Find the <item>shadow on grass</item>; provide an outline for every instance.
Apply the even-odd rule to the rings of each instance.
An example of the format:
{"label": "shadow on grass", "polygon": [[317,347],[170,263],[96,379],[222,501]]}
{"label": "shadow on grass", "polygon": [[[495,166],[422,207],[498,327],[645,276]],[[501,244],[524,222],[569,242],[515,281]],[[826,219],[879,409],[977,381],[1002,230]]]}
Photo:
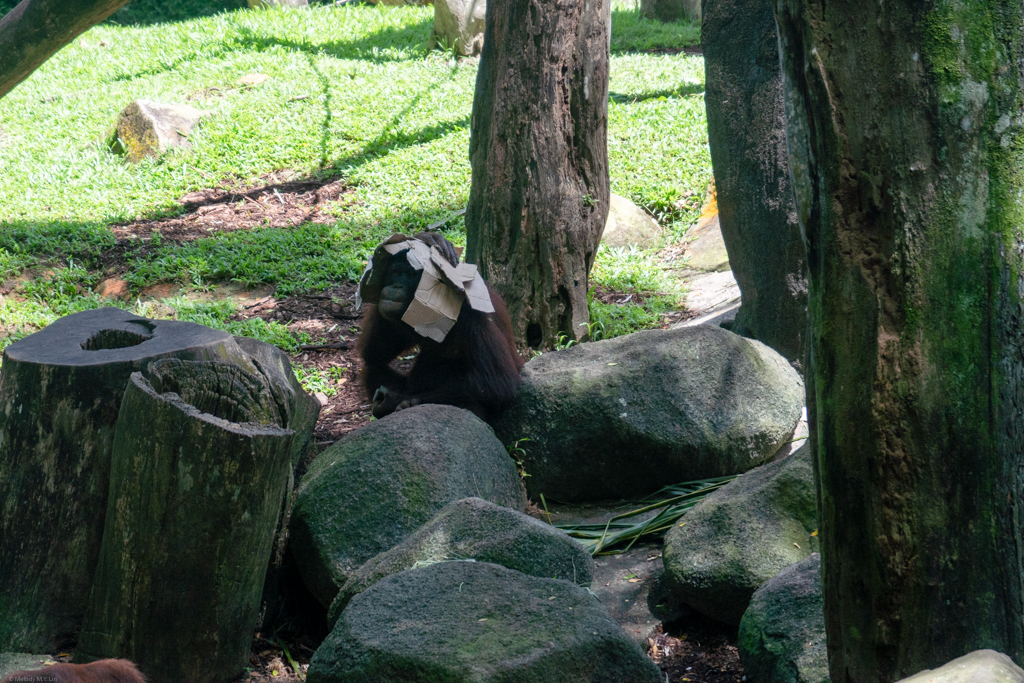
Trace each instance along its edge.
{"label": "shadow on grass", "polygon": [[222,12],[235,10],[247,7],[247,0],[184,0],[177,2],[166,2],[166,0],[134,0],[115,12],[107,19],[106,23],[126,26],[133,25],[143,26],[181,21],[215,15]]}
{"label": "shadow on grass", "polygon": [[609,92],[609,99],[614,102],[625,104],[632,104],[641,102],[652,99],[665,98],[676,98],[699,94],[704,92],[705,88],[704,84],[700,83],[688,83],[675,88],[632,94],[625,94],[613,92]]}
{"label": "shadow on grass", "polygon": [[235,26],[237,33],[220,42],[209,44],[200,49],[187,52],[172,60],[109,78],[106,82],[118,82],[173,72],[186,64],[198,61],[220,59],[236,53],[262,52],[281,47],[315,56],[328,56],[340,59],[362,60],[379,64],[420,59],[430,51],[428,44],[433,24],[432,19],[425,19],[412,25],[403,27],[388,27],[376,33],[351,40],[317,42],[310,40],[292,40],[256,32],[245,26]]}
{"label": "shadow on grass", "polygon": [[41,258],[61,256],[87,262],[93,261],[106,250],[114,246],[116,239],[104,222],[84,222],[72,220],[0,220],[0,248],[14,255]]}
{"label": "shadow on grass", "polygon": [[663,22],[643,16],[638,9],[613,10],[612,17],[611,54],[617,54],[641,52],[648,53],[700,53],[700,23],[682,20],[677,22]]}

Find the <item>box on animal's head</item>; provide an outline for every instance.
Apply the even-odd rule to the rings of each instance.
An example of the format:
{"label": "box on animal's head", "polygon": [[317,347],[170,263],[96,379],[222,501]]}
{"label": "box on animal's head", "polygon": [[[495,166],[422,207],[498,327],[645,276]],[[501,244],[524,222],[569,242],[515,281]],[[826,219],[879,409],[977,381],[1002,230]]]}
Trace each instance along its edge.
{"label": "box on animal's head", "polygon": [[387,261],[391,258],[403,256],[414,269],[423,272],[413,300],[401,318],[420,335],[441,342],[455,324],[464,301],[474,310],[489,313],[494,311],[487,286],[474,264],[461,263],[453,267],[437,249],[417,239],[396,233],[376,249],[360,280],[356,298],[357,308],[361,308],[362,303],[379,303]]}

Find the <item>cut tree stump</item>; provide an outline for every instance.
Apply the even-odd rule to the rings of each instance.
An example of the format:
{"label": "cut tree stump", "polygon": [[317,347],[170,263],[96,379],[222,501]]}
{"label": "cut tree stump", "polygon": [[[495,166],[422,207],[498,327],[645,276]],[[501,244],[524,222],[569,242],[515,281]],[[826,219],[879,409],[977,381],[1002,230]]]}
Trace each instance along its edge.
{"label": "cut tree stump", "polygon": [[267,568],[287,486],[292,475],[291,458],[293,431],[279,426],[282,418],[271,388],[262,376],[229,363],[168,360],[151,363],[147,372],[132,374],[122,404],[113,445],[110,500],[95,582],[75,656],[77,662],[117,656],[133,660],[152,683],[220,683],[240,675],[246,666]]}
{"label": "cut tree stump", "polygon": [[255,367],[229,334],[192,323],[148,320],[115,308],[103,308],[68,316],[5,349],[0,377],[0,625],[0,651],[58,652],[70,646],[81,624],[98,557],[107,503],[110,456],[119,409],[129,376],[160,357],[227,360],[254,371]]}
{"label": "cut tree stump", "polygon": [[[307,450],[322,406],[318,400],[304,390],[293,372],[287,355],[278,348],[268,343],[245,337],[235,337],[235,341],[242,350],[246,352],[267,381],[284,418],[283,426],[295,431],[290,455],[293,472],[298,469]],[[283,569],[289,536],[289,522],[293,504],[294,475],[289,481],[281,503],[282,508],[275,536],[274,546],[264,585],[260,620],[261,625],[277,623],[283,614],[287,588],[284,584]]]}

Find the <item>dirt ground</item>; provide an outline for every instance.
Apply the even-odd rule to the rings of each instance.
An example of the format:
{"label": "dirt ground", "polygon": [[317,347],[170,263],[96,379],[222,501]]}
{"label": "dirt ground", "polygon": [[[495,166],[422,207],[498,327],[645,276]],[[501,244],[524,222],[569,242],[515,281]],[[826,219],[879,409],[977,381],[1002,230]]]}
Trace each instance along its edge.
{"label": "dirt ground", "polygon": [[[101,258],[106,278],[97,289],[108,296],[126,290],[121,279],[127,268],[125,253],[144,251],[154,232],[159,232],[162,242],[188,242],[216,233],[270,225],[282,227],[335,220],[325,209],[327,204],[357,202],[354,190],[341,182],[298,179],[286,172],[265,176],[263,184],[249,187],[224,183],[215,188],[189,194],[181,200],[185,213],[171,218],[134,221],[112,227],[119,242]],[[234,317],[239,320],[257,317],[286,324],[293,333],[306,332],[319,343],[303,347],[292,359],[294,364],[326,371],[331,368],[343,368],[340,378],[333,383],[333,396],[320,395],[323,406],[313,437],[317,453],[369,421],[369,404],[357,381],[362,366],[354,347],[359,333],[361,317],[354,307],[355,283],[344,283],[320,293],[277,299],[268,290],[232,291],[240,305]],[[735,631],[704,623],[671,624],[647,641],[647,652],[666,674],[667,682],[716,683],[744,681],[735,643]],[[264,683],[302,680],[317,643],[304,635],[282,641],[258,632],[253,642],[249,672],[235,682]],[[641,303],[641,295],[597,289],[594,296],[607,304]],[[142,294],[154,298],[172,295],[177,286],[156,286]],[[682,310],[665,320],[665,326],[689,316]],[[412,366],[414,354],[395,362],[399,368]]]}

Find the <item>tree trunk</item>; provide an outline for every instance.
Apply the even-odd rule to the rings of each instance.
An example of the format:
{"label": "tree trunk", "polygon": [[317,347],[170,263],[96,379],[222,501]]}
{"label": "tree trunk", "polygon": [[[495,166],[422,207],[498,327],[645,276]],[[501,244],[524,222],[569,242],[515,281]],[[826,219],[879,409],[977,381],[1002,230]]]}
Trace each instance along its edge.
{"label": "tree trunk", "polygon": [[472,185],[467,214],[467,261],[478,264],[484,277],[507,301],[517,345],[552,349],[563,335],[576,340],[586,334],[589,318],[587,298],[588,277],[608,212],[607,118],[610,0],[575,1],[511,0],[488,3],[485,36],[474,97],[471,146]]}
{"label": "tree trunk", "polygon": [[798,223],[789,178],[785,137],[785,117],[777,36],[771,0],[705,0],[701,37],[706,74],[705,102],[707,111],[709,144],[713,164],[721,229],[732,269],[742,293],[742,302],[731,331],[766,343],[802,369],[807,322],[807,283],[805,250]]}
{"label": "tree trunk", "polygon": [[776,0],[787,103],[787,132],[799,217],[808,237],[811,333],[807,387],[818,476],[825,608],[832,683],[896,680],[980,648],[998,649],[1024,664],[1021,478],[1024,465],[1024,234],[1021,120],[1024,10],[1020,2],[932,0],[921,2]]}
{"label": "tree trunk", "polygon": [[290,455],[293,431],[280,427],[281,415],[265,380],[230,363],[167,360],[153,362],[146,373],[133,373],[122,403],[113,446],[110,492],[102,547],[89,607],[75,656],[77,662],[110,657],[132,659],[152,683],[218,683],[237,677],[246,666],[266,572],[286,490],[292,474]]}
{"label": "tree trunk", "polygon": [[106,308],[70,315],[5,349],[0,377],[0,578],[0,651],[55,652],[70,646],[81,622],[97,562],[107,506],[109,466],[115,425],[128,378],[155,359],[171,356],[196,359],[224,359],[255,369],[228,334],[191,323],[146,320],[115,308]]}
{"label": "tree trunk", "polygon": [[0,52],[5,58],[0,64],[0,98],[5,95],[56,52],[92,26],[102,21],[128,2],[128,0],[84,0],[80,2],[69,2],[65,0],[23,0],[0,20]]}

